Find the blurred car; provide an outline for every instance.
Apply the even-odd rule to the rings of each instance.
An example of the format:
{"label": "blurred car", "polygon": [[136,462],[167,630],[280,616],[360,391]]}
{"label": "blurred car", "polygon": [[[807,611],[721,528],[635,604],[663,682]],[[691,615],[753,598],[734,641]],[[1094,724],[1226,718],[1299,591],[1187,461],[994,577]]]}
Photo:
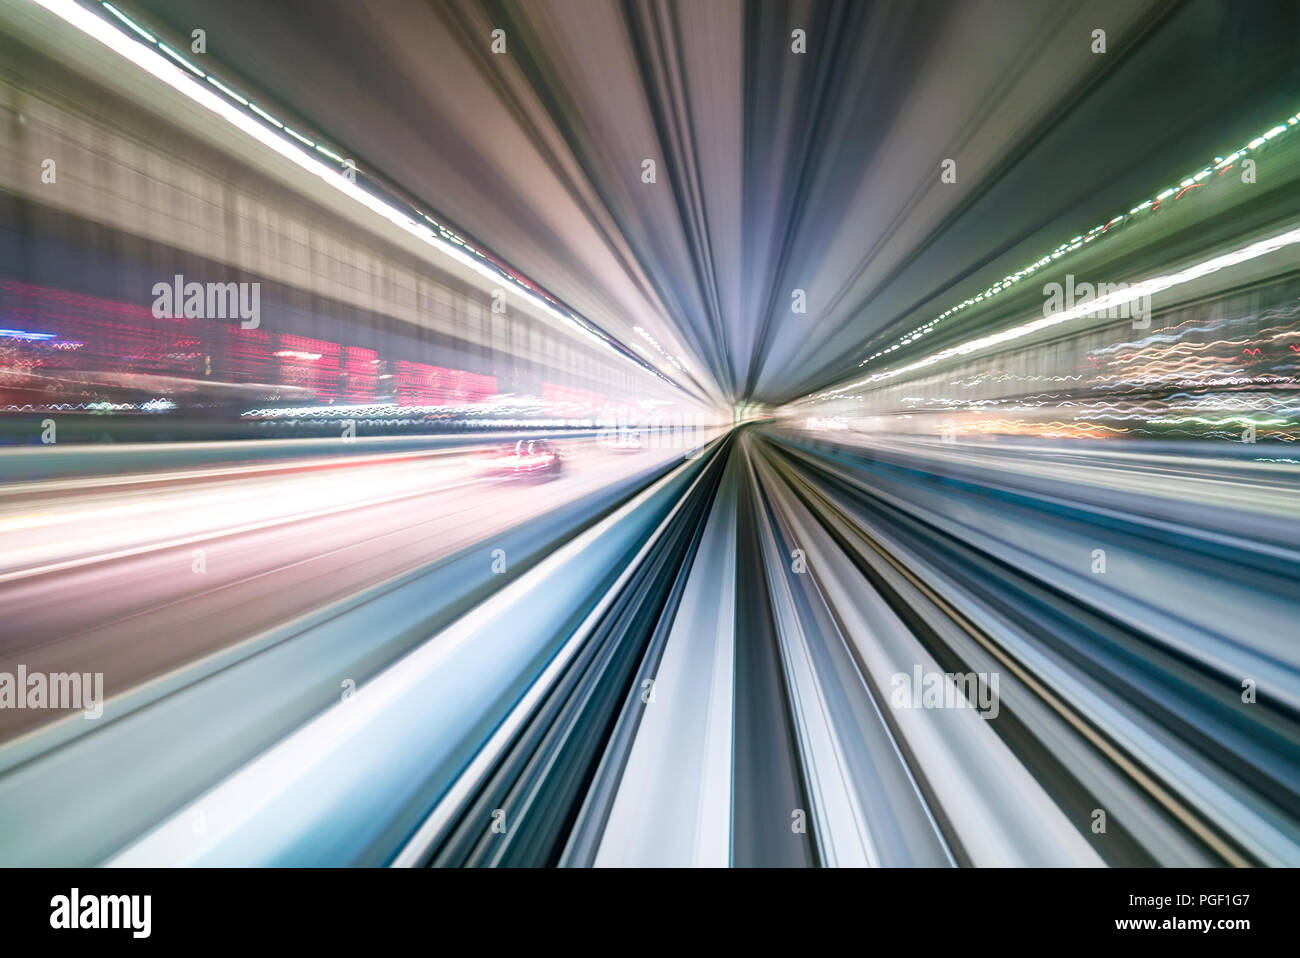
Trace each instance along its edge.
{"label": "blurred car", "polygon": [[605,448],[621,452],[640,452],[644,447],[640,432],[637,428],[621,427],[612,430],[600,439],[599,444]]}
{"label": "blurred car", "polygon": [[524,440],[520,439],[512,446],[503,447],[492,454],[476,461],[482,475],[500,477],[553,477],[562,473],[562,460],[555,445],[547,440],[535,439]]}

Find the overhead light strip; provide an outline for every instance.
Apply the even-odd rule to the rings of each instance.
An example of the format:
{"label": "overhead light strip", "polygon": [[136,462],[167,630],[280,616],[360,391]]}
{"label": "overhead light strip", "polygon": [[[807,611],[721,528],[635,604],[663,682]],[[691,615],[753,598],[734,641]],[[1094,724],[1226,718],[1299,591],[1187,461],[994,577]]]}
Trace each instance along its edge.
{"label": "overhead light strip", "polygon": [[[301,135],[225,83],[199,69],[111,3],[101,2],[100,6],[134,35],[129,35],[73,0],[32,0],[37,4],[117,53],[162,82],[324,182],[460,264],[495,283],[504,280],[512,284],[514,291],[543,312],[611,351],[640,370],[680,389],[680,385],[631,354],[602,330],[559,308],[511,275],[495,269],[481,252],[426,214],[420,214],[429,226],[357,185],[342,170],[325,165],[313,155],[312,150],[342,163],[337,153]],[[276,127],[273,131],[239,107],[245,107]],[[281,130],[295,138],[303,147],[279,134]],[[198,81],[205,80],[229,101]]]}
{"label": "overhead light strip", "polygon": [[1300,112],[1252,139],[1226,157],[1216,156],[1213,163],[1182,179],[1177,186],[1169,187],[1130,208],[1127,214],[1119,214],[1062,244],[1039,259],[1007,276],[984,291],[953,306],[924,324],[903,335],[893,344],[878,351],[858,364],[862,366],[914,342],[927,335],[952,316],[1002,293],[1030,275],[1094,241],[1113,226],[1140,215],[1145,217],[1158,212],[1164,202],[1172,197],[1176,200],[1216,172],[1222,173],[1251,152],[1256,151],[1300,123]]}
{"label": "overhead light strip", "polygon": [[809,397],[814,400],[826,399],[923,369],[948,359],[969,354],[1034,334],[1044,329],[1118,308],[1133,301],[1195,280],[1225,268],[1237,265],[1295,244],[1300,243],[1300,228],[1259,241],[1235,251],[1217,256],[1174,273],[1146,280],[1059,312],[992,334],[976,338],[961,344],[941,350],[909,364],[876,373],[849,385]]}

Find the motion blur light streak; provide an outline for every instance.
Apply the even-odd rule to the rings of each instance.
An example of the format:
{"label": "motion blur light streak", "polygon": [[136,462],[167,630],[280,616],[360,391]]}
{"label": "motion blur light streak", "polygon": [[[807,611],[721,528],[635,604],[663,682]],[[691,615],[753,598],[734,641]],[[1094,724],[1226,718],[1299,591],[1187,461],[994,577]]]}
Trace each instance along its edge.
{"label": "motion blur light streak", "polygon": [[[1244,10],[1224,0],[924,0],[914,3],[727,0],[391,0],[362,6],[332,0],[0,0],[0,862],[6,865],[721,866],[1300,866],[1300,190],[1300,13],[1285,4]],[[102,715],[62,696],[74,677],[103,677]]]}
{"label": "motion blur light streak", "polygon": [[981,351],[1005,342],[1026,337],[1047,328],[1105,312],[1113,313],[1115,308],[1143,296],[1148,297],[1226,268],[1271,253],[1300,242],[1300,228],[1206,261],[1175,274],[1153,278],[1061,312],[935,353],[906,366],[874,374],[858,382],[823,395],[832,396],[869,384],[913,372],[946,359]]}

